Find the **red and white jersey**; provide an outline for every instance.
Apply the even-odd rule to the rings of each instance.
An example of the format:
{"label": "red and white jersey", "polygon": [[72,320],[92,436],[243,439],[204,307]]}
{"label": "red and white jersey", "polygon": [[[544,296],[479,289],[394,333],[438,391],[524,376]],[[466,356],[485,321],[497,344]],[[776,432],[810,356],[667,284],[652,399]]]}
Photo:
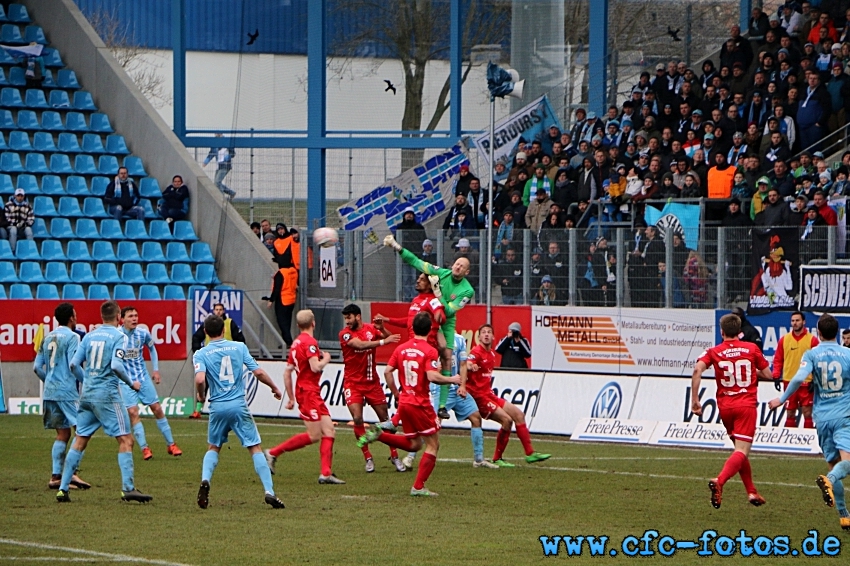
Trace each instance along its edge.
{"label": "red and white jersey", "polygon": [[356,349],[349,344],[352,339],[358,339],[365,342],[379,339],[383,335],[371,324],[362,324],[358,330],[352,330],[346,327],[339,334],[339,339],[343,355],[344,365],[344,379],[347,385],[378,382],[378,375],[375,363],[375,348],[363,349]]}
{"label": "red and white jersey", "polygon": [[400,384],[399,405],[404,404],[431,407],[430,392],[430,383],[427,377],[427,371],[440,371],[441,367],[437,350],[425,341],[415,338],[398,346],[388,361],[388,365],[398,370]]}
{"label": "red and white jersey", "polygon": [[440,329],[440,325],[437,321],[439,315],[441,320],[445,320],[444,308],[439,299],[435,297],[433,293],[421,293],[411,301],[408,313],[408,336],[412,339],[415,335],[412,326],[414,317],[421,312],[426,312],[430,314],[432,318],[432,325],[428,337],[428,343],[436,347],[437,343],[437,334]]}
{"label": "red and white jersey", "polygon": [[758,400],[758,371],[768,367],[768,362],[755,344],[736,339],[726,340],[720,344],[704,352],[698,359],[710,367],[714,367],[717,386],[717,398],[719,403],[730,403],[757,406]]}
{"label": "red and white jersey", "polygon": [[296,377],[295,390],[296,388],[296,396],[300,392],[311,392],[320,393],[319,381],[323,372],[314,372],[311,368],[309,359],[313,357],[317,357],[321,360],[321,353],[317,342],[314,337],[306,333],[301,333],[292,344],[289,351],[287,359],[287,363],[293,367]]}
{"label": "red and white jersey", "polygon": [[[467,357],[467,379],[466,388],[468,392],[474,396],[485,394],[492,389],[492,375],[495,365],[495,354],[492,348],[489,350],[485,349],[480,343],[472,348]],[[469,369],[472,364],[478,365],[479,370],[474,372]]]}

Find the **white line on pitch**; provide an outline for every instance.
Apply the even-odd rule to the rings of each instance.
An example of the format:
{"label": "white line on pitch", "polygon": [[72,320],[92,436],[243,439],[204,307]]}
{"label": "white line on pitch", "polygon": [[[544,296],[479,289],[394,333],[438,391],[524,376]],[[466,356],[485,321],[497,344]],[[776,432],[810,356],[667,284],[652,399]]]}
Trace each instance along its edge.
{"label": "white line on pitch", "polygon": [[0,544],[40,549],[66,552],[76,554],[83,554],[92,557],[96,557],[106,559],[113,561],[141,563],[146,564],[152,564],[162,566],[189,566],[181,563],[132,556],[95,551],[90,550],[31,542],[0,538]]}
{"label": "white line on pitch", "polygon": [[0,561],[11,561],[34,562],[81,562],[85,563],[98,562],[123,562],[123,559],[113,558],[79,557],[46,557],[7,556],[0,556]]}

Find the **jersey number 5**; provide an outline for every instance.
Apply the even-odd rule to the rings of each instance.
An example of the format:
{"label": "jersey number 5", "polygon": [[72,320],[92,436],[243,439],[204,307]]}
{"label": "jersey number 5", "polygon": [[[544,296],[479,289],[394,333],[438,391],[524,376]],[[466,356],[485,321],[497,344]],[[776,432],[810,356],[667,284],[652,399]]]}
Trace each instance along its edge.
{"label": "jersey number 5", "polygon": [[417,371],[419,367],[418,361],[413,360],[404,360],[403,364],[405,379],[405,383],[410,387],[415,387],[418,382],[418,375]]}
{"label": "jersey number 5", "polygon": [[721,361],[716,364],[724,371],[724,378],[720,380],[720,384],[726,387],[732,387],[736,385],[739,387],[748,387],[752,382],[752,374],[751,361],[744,359],[740,359],[734,362],[726,360]]}

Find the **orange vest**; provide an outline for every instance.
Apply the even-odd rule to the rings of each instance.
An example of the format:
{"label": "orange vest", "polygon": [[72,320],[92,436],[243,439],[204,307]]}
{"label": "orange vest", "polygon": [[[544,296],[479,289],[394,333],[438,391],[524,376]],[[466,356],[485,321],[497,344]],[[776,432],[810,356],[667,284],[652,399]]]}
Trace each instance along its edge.
{"label": "orange vest", "polygon": [[731,197],[731,191],[734,184],[734,176],[736,172],[736,167],[729,166],[723,172],[716,167],[709,168],[707,176],[708,192],[708,198],[719,199],[726,199]]}

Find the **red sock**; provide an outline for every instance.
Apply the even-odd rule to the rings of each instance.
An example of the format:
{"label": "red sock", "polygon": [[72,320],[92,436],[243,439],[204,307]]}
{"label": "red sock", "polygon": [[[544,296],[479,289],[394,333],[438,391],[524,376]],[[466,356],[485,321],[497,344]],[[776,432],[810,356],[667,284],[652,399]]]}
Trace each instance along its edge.
{"label": "red sock", "polygon": [[728,480],[738,474],[744,462],[748,458],[741,452],[736,450],[727,460],[721,472],[718,476],[718,483],[723,486]]}
{"label": "red sock", "polygon": [[497,434],[496,446],[493,458],[494,462],[495,461],[502,459],[503,453],[509,441],[510,437],[510,430],[507,430],[500,428]]}
{"label": "red sock", "polygon": [[391,421],[394,426],[398,427],[401,420],[400,418],[400,414],[397,412],[392,416]]}
{"label": "red sock", "polygon": [[333,449],[334,439],[333,437],[322,437],[320,445],[321,473],[324,476],[330,476],[332,472]]}
{"label": "red sock", "polygon": [[815,428],[814,425],[812,417],[804,417],[804,428],[811,429]]}
{"label": "red sock", "polygon": [[378,440],[383,443],[391,447],[409,451],[413,451],[412,441],[403,435],[387,433],[385,432],[379,436]]}
{"label": "red sock", "polygon": [[281,444],[271,449],[270,452],[272,456],[277,457],[286,452],[290,452],[312,444],[312,442],[308,433],[300,433],[290,438]]}
{"label": "red sock", "polygon": [[415,482],[413,485],[414,489],[420,490],[424,488],[425,483],[434,469],[436,461],[436,455],[425,452],[423,455],[419,465]]}
{"label": "red sock", "polygon": [[526,455],[531,455],[534,451],[532,445],[529,431],[526,424],[516,424],[516,433],[522,444],[525,451]]}
{"label": "red sock", "polygon": [[[360,425],[354,424],[353,429],[355,438],[359,439],[361,436],[365,435],[366,430],[364,425]],[[364,445],[361,449],[365,458],[367,459],[372,458],[368,445]]]}
{"label": "red sock", "polygon": [[751,466],[747,456],[745,456],[741,463],[739,474],[748,494],[754,494],[758,492],[752,480],[752,475]]}
{"label": "red sock", "polygon": [[791,410],[786,409],[786,417],[785,428],[793,428],[797,426],[796,409]]}
{"label": "red sock", "polygon": [[398,453],[396,448],[394,447],[390,447],[390,457],[393,459],[397,459],[398,457]]}

